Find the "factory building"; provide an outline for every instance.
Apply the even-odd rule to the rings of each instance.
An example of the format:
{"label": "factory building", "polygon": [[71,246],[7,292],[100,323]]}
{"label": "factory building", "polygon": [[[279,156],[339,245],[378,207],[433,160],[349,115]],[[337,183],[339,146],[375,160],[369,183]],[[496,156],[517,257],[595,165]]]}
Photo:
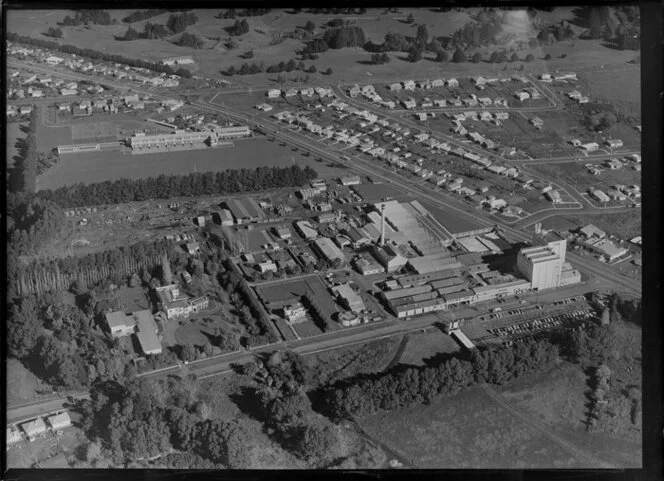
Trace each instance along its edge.
{"label": "factory building", "polygon": [[265,217],[263,210],[252,197],[236,199],[234,198],[228,200],[223,203],[223,206],[230,211],[237,224],[252,222],[261,222]]}
{"label": "factory building", "polygon": [[541,230],[541,225],[537,223],[533,240],[534,246],[522,249],[517,256],[517,269],[531,282],[533,291],[558,287],[561,281],[561,273],[565,262],[566,244],[566,240],[561,240],[549,242],[546,241],[546,232]]}
{"label": "factory building", "polygon": [[202,145],[210,139],[210,132],[187,132],[179,130],[174,133],[164,134],[146,135],[140,131],[127,139],[127,144],[131,147],[132,151],[143,151],[152,149],[158,151],[175,147],[192,146],[196,144]]}

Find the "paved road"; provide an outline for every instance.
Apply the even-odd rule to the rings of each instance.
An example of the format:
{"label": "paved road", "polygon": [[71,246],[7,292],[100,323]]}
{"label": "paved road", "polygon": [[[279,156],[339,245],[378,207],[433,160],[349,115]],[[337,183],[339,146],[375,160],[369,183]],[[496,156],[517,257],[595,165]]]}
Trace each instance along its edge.
{"label": "paved road", "polygon": [[[47,414],[64,409],[64,404],[67,403],[67,399],[59,397],[54,399],[35,401],[18,405],[15,404],[7,409],[7,424],[11,424],[34,418],[34,417]],[[78,399],[88,399],[90,394],[86,392],[82,392],[72,396]]]}
{"label": "paved road", "polygon": [[583,450],[554,432],[541,422],[525,412],[509,403],[505,398],[490,385],[485,384],[481,386],[483,390],[494,402],[507,411],[524,422],[533,429],[542,434],[555,444],[584,463],[582,467],[585,469],[617,469],[618,467],[595,456]]}

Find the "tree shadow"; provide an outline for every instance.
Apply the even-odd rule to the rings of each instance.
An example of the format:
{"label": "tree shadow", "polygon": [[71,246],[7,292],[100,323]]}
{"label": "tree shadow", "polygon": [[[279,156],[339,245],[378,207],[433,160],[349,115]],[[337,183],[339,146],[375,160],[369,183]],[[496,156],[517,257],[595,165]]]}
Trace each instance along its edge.
{"label": "tree shadow", "polygon": [[240,411],[247,416],[260,422],[263,423],[267,420],[264,410],[258,399],[255,387],[243,386],[238,391],[229,395],[229,399],[234,402]]}
{"label": "tree shadow", "polygon": [[602,46],[612,50],[622,51],[625,49],[622,49],[619,45],[617,40],[615,39],[611,39],[613,40],[602,42]]}

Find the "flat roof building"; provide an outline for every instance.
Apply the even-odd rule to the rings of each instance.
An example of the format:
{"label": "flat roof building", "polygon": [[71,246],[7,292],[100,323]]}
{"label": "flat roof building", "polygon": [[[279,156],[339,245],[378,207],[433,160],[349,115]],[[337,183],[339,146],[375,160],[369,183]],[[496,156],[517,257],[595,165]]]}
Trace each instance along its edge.
{"label": "flat roof building", "polygon": [[72,424],[71,418],[67,412],[63,412],[49,417],[46,419],[53,430],[59,430],[71,426]]}
{"label": "flat roof building", "polygon": [[360,312],[366,309],[363,301],[361,297],[353,290],[349,284],[344,284],[342,285],[333,287],[332,289],[336,294],[343,304],[351,311],[356,312]]}

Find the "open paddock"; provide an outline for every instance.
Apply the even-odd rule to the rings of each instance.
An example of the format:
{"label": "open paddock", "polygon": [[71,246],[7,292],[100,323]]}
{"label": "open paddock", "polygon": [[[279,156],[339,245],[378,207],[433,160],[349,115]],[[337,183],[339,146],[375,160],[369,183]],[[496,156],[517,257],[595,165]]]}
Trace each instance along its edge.
{"label": "open paddock", "polygon": [[119,151],[97,152],[64,156],[57,164],[38,177],[38,190],[55,189],[60,187],[80,183],[89,184],[124,178],[144,178],[159,175],[181,175],[195,172],[218,171],[234,169],[278,166],[285,167],[295,163],[303,167],[307,165],[315,169],[320,177],[337,177],[345,175],[345,170],[329,166],[325,162],[316,162],[313,156],[304,156],[301,151],[295,152],[288,148],[262,137],[258,138],[235,140],[233,147],[177,152],[164,152],[137,156],[123,153]]}
{"label": "open paddock", "polygon": [[73,143],[107,142],[117,140],[118,134],[118,129],[116,124],[111,122],[91,122],[87,123],[76,123],[71,125],[71,132]]}
{"label": "open paddock", "polygon": [[552,469],[585,467],[580,461],[524,422],[493,402],[490,397],[479,388],[475,387],[464,390],[452,397],[435,400],[429,405],[419,405],[368,416],[359,421],[366,432],[408,458],[414,467],[428,469],[442,468],[449,469],[518,469],[538,468]]}

